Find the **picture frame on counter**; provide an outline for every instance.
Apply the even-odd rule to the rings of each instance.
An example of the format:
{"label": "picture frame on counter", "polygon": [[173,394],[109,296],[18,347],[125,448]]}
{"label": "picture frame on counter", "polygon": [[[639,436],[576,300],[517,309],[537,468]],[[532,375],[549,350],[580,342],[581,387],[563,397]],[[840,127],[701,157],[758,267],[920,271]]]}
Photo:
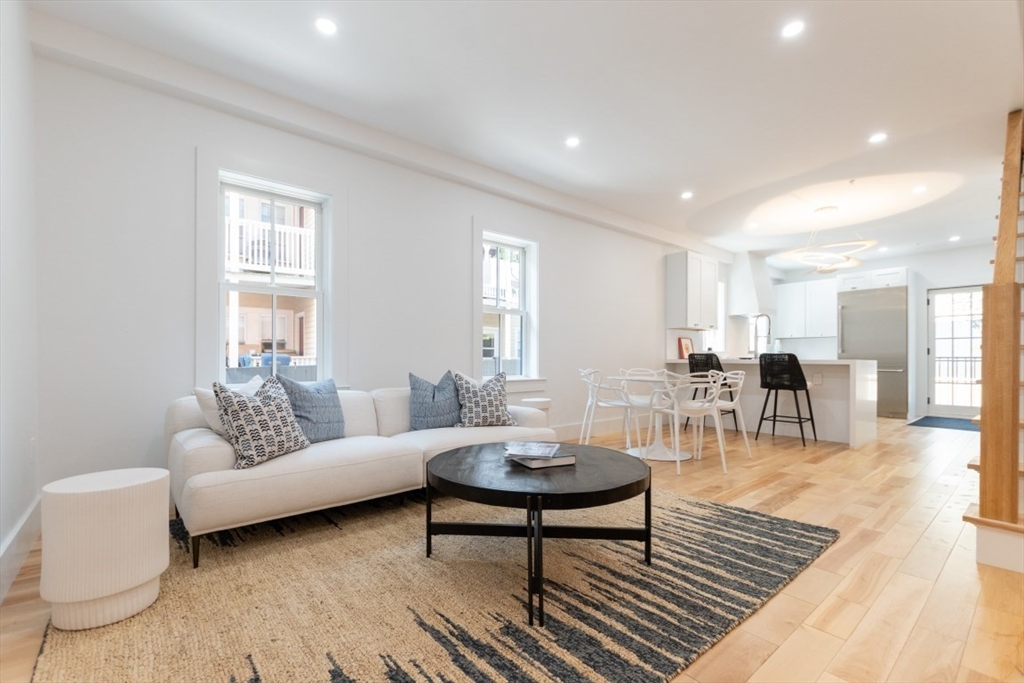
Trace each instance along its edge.
{"label": "picture frame on counter", "polygon": [[687,359],[689,355],[694,352],[693,339],[686,337],[680,337],[678,340],[678,350],[680,359]]}

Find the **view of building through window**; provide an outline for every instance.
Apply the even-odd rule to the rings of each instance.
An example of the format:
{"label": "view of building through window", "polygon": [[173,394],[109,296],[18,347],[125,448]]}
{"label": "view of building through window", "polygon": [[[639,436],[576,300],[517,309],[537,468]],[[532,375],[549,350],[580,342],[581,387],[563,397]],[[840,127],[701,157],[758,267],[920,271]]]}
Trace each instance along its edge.
{"label": "view of building through window", "polygon": [[225,326],[225,378],[228,383],[243,383],[255,375],[280,374],[301,381],[317,380],[318,375],[318,311],[322,310],[322,289],[318,272],[318,233],[322,224],[322,204],[246,187],[222,183],[224,199],[224,267],[222,284]]}
{"label": "view of building through window", "polygon": [[483,243],[482,292],[483,311],[482,348],[484,378],[493,376],[503,371],[509,376],[521,376],[525,374],[526,330],[528,315],[524,284],[526,265],[526,247],[493,239],[485,234]]}

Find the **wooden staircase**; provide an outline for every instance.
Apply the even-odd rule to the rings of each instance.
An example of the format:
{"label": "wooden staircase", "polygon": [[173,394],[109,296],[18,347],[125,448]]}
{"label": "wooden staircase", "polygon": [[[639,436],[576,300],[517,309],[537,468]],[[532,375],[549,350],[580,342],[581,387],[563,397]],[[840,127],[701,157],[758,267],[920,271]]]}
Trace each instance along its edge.
{"label": "wooden staircase", "polygon": [[979,472],[979,502],[970,506],[963,518],[977,526],[977,561],[1024,573],[1024,457],[1021,452],[1022,430],[1021,395],[1024,385],[1021,375],[1021,363],[1024,347],[1021,343],[1024,314],[1021,307],[1021,292],[1024,279],[1024,176],[1021,169],[1024,156],[1024,118],[1020,110],[1010,113],[1008,119],[998,231],[992,284],[983,287],[982,370],[982,395],[980,457],[968,466]]}

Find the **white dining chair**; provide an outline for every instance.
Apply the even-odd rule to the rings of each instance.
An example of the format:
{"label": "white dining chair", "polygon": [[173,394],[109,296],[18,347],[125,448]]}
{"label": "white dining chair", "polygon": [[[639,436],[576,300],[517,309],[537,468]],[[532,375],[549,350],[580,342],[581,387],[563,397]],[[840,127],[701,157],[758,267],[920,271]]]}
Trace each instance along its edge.
{"label": "white dining chair", "polygon": [[[733,371],[724,374],[721,379],[716,407],[719,429],[722,422],[722,415],[730,411],[738,422],[737,427],[745,442],[748,458],[752,459],[752,454],[741,409],[738,405],[745,377],[745,371]],[[722,457],[723,472],[727,474],[727,467],[723,450]]]}
{"label": "white dining chair", "polygon": [[719,442],[719,446],[724,458],[724,445],[721,427],[721,415],[716,408],[720,386],[724,374],[716,371],[702,373],[691,373],[681,376],[672,385],[672,399],[667,405],[656,407],[655,411],[671,417],[672,446],[675,453],[677,475],[681,473],[680,438],[680,418],[700,418],[696,423],[693,432],[693,454],[695,459],[700,459],[703,440],[704,417],[711,416],[715,424]]}
{"label": "white dining chair", "polygon": [[595,413],[598,408],[608,408],[619,409],[623,411],[623,430],[626,434],[627,450],[631,447],[630,438],[631,430],[629,424],[631,418],[637,421],[637,431],[639,435],[639,422],[631,404],[626,398],[621,382],[616,384],[607,384],[602,382],[603,375],[599,369],[579,369],[581,378],[588,388],[588,400],[583,421],[579,443],[584,444],[589,444]]}

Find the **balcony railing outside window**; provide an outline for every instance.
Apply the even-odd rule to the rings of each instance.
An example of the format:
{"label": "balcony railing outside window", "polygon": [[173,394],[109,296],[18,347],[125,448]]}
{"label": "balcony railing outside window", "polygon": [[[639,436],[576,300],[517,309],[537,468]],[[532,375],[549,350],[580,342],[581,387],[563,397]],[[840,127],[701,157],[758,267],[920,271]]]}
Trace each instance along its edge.
{"label": "balcony railing outside window", "polygon": [[315,242],[315,229],[288,225],[275,225],[260,221],[230,218],[227,222],[226,252],[226,268],[228,272],[253,272],[269,274],[274,268],[280,277],[289,275],[311,278],[315,276],[316,259]]}

